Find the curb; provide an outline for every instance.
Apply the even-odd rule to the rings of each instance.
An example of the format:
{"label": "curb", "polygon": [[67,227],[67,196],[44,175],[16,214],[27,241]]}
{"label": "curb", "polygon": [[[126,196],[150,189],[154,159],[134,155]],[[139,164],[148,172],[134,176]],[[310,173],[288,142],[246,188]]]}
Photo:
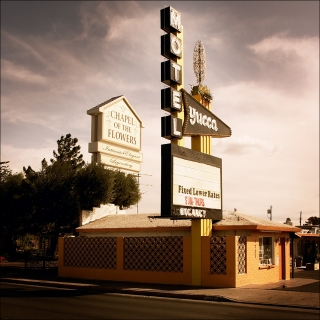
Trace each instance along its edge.
{"label": "curb", "polygon": [[110,288],[92,284],[61,282],[44,280],[42,281],[32,279],[2,278],[1,277],[0,281],[5,283],[28,284],[32,284],[40,286],[49,287],[63,288],[68,289],[77,289],[82,291],[93,292],[98,292],[122,294],[126,294],[138,296],[155,297],[172,298],[188,300],[205,301],[238,303],[245,304],[265,306],[278,307],[295,308],[313,310],[320,310],[318,307],[294,305],[276,304],[242,301],[229,298],[219,295],[192,294],[174,293],[166,291],[144,290],[136,290],[123,288],[111,287]]}

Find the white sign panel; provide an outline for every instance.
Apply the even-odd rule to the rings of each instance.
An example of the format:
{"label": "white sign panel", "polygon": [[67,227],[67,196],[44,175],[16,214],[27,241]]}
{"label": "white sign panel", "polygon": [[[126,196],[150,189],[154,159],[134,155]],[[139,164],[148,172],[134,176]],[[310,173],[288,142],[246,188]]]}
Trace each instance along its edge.
{"label": "white sign panel", "polygon": [[202,163],[191,161],[176,157],[173,157],[173,205],[213,209],[221,209],[221,169]]}
{"label": "white sign panel", "polygon": [[102,139],[116,144],[125,146],[132,149],[139,150],[141,149],[141,125],[135,115],[130,109],[123,99],[115,104],[108,107],[104,109],[103,114],[103,118]]}
{"label": "white sign panel", "polygon": [[99,154],[100,159],[97,159],[101,162],[109,166],[120,169],[123,169],[136,172],[140,172],[140,163],[136,162],[134,162],[121,158],[107,155],[100,153],[102,154]]}
{"label": "white sign panel", "polygon": [[133,161],[140,162],[142,162],[142,157],[143,157],[142,153],[131,150],[124,148],[108,144],[109,143],[101,142],[93,142],[89,143],[89,152],[93,153],[94,152],[99,152],[107,154],[112,156],[119,157]]}

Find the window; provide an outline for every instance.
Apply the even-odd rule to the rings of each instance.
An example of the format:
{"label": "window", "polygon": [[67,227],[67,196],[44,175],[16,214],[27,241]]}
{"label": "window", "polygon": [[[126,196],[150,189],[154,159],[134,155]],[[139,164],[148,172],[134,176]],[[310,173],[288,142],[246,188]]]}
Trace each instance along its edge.
{"label": "window", "polygon": [[272,237],[259,237],[259,265],[272,265],[273,263],[273,245]]}
{"label": "window", "polygon": [[246,272],[246,236],[239,236],[238,239],[238,274],[245,274]]}

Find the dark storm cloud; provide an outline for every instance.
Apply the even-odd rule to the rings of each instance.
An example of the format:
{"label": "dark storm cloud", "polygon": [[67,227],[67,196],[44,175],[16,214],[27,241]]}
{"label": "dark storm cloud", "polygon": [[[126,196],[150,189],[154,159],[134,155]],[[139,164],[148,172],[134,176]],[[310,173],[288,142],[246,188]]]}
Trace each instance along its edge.
{"label": "dark storm cloud", "polygon": [[[193,18],[202,17],[206,26],[213,25],[216,33],[227,33],[231,36],[241,35],[240,41],[246,38],[248,42],[257,41],[262,37],[266,37],[278,32],[280,29],[289,31],[291,36],[295,37],[312,36],[319,36],[319,1],[218,1],[174,1],[169,4],[182,13],[184,19],[183,24],[187,23],[185,14],[187,13],[190,20]],[[162,1],[156,1],[160,8],[170,3]],[[215,19],[208,19],[210,15]]]}
{"label": "dark storm cloud", "polygon": [[[185,2],[174,2],[170,3],[175,9],[187,12],[183,16],[183,25],[189,37],[194,37],[189,43],[186,35],[187,46],[192,48],[197,40],[203,40],[207,54],[207,81],[211,81],[212,89],[222,82],[226,84],[249,79],[258,81],[264,78],[264,82],[272,79],[270,84],[288,90],[291,86],[288,82],[296,81],[292,84],[297,90],[304,75],[299,73],[295,78],[294,70],[290,70],[281,76],[276,74],[280,67],[275,61],[270,70],[261,70],[260,66],[256,61],[255,57],[249,47],[265,38],[281,33],[285,33],[287,37],[297,38],[319,36],[319,2],[281,1],[189,1]],[[212,38],[219,38],[223,46],[223,51],[213,42]],[[196,19],[197,27],[193,27]],[[193,29],[198,31],[193,35]]]}
{"label": "dark storm cloud", "polygon": [[5,1],[1,1],[1,28],[5,30],[10,30],[11,33],[25,36],[29,35],[42,36],[49,33],[57,37],[71,33],[80,33],[82,30],[82,26],[79,17],[81,1]]}

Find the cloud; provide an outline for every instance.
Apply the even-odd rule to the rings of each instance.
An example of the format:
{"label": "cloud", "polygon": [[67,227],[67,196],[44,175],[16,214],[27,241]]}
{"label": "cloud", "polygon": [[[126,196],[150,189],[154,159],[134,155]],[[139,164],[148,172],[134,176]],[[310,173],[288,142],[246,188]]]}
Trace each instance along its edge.
{"label": "cloud", "polygon": [[10,161],[9,165],[13,172],[23,172],[23,166],[28,167],[29,165],[35,170],[39,170],[41,167],[41,162],[44,157],[48,160],[52,157],[52,150],[55,148],[21,148],[6,144],[2,142],[1,149],[1,161]]}
{"label": "cloud", "polygon": [[20,81],[26,83],[31,83],[39,85],[46,85],[48,81],[47,82],[47,78],[41,75],[35,73],[22,66],[15,65],[13,62],[3,59],[1,59],[1,76],[6,79],[8,80],[15,81]]}
{"label": "cloud", "polygon": [[[7,85],[2,92],[3,119],[10,121],[16,121],[49,123],[58,128],[62,112],[65,118],[81,111],[85,114],[87,109],[113,96],[124,94],[128,97],[137,95],[144,96],[143,101],[139,101],[140,105],[152,99],[162,84],[153,76],[158,73],[160,78],[160,65],[149,57],[161,57],[154,43],[160,44],[160,40],[151,33],[146,27],[151,25],[153,29],[159,30],[158,25],[153,16],[140,10],[141,4],[128,2],[123,10],[121,3],[92,3],[86,3],[82,6],[81,19],[84,31],[80,34],[66,33],[58,38],[49,33],[44,37],[40,35],[26,35],[22,37],[4,31],[6,48],[14,52],[19,51],[19,56],[6,53],[5,57],[8,67],[14,65],[22,66],[35,76],[29,80],[38,81],[46,79],[46,87],[29,90],[23,83],[12,86]],[[108,30],[105,34],[98,37],[91,36],[92,28]],[[18,88],[20,96],[15,95]],[[7,80],[10,74],[4,74]],[[93,31],[96,36],[98,31]]]}
{"label": "cloud", "polygon": [[279,143],[272,141],[265,141],[251,137],[247,136],[241,136],[234,139],[230,143],[226,144],[222,147],[223,152],[226,153],[236,155],[245,155],[250,153],[256,150],[259,150],[267,154],[273,154],[278,155],[282,151],[283,147]]}
{"label": "cloud", "polygon": [[[1,30],[1,36],[5,39],[1,41],[5,43],[7,47],[12,49],[12,51],[16,53],[17,48],[20,52],[20,58],[27,58],[27,59],[31,57],[42,64],[43,66],[50,67],[50,64],[48,60],[41,54],[36,50],[37,44],[36,46],[32,45],[35,43],[33,43],[36,38],[35,38],[31,36],[28,40],[30,41],[24,41],[21,37],[17,36],[15,36],[9,32],[5,30]],[[42,41],[37,42],[40,44],[41,42]]]}
{"label": "cloud", "polygon": [[[306,61],[305,66],[307,66],[311,64],[310,69],[312,69],[315,65],[319,65],[319,37],[292,38],[287,36],[287,33],[281,33],[266,38],[259,42],[255,44],[247,46],[255,53],[262,56],[269,61],[276,60],[280,62],[294,60],[298,58],[303,60],[307,58],[312,61]],[[299,62],[304,62],[300,60]]]}
{"label": "cloud", "polygon": [[269,85],[280,90],[284,90],[288,91],[295,96],[307,94],[317,94],[319,86],[319,37],[310,37],[294,38],[290,37],[285,33],[280,33],[266,38],[248,47],[255,56],[253,60],[260,68],[261,74]]}

